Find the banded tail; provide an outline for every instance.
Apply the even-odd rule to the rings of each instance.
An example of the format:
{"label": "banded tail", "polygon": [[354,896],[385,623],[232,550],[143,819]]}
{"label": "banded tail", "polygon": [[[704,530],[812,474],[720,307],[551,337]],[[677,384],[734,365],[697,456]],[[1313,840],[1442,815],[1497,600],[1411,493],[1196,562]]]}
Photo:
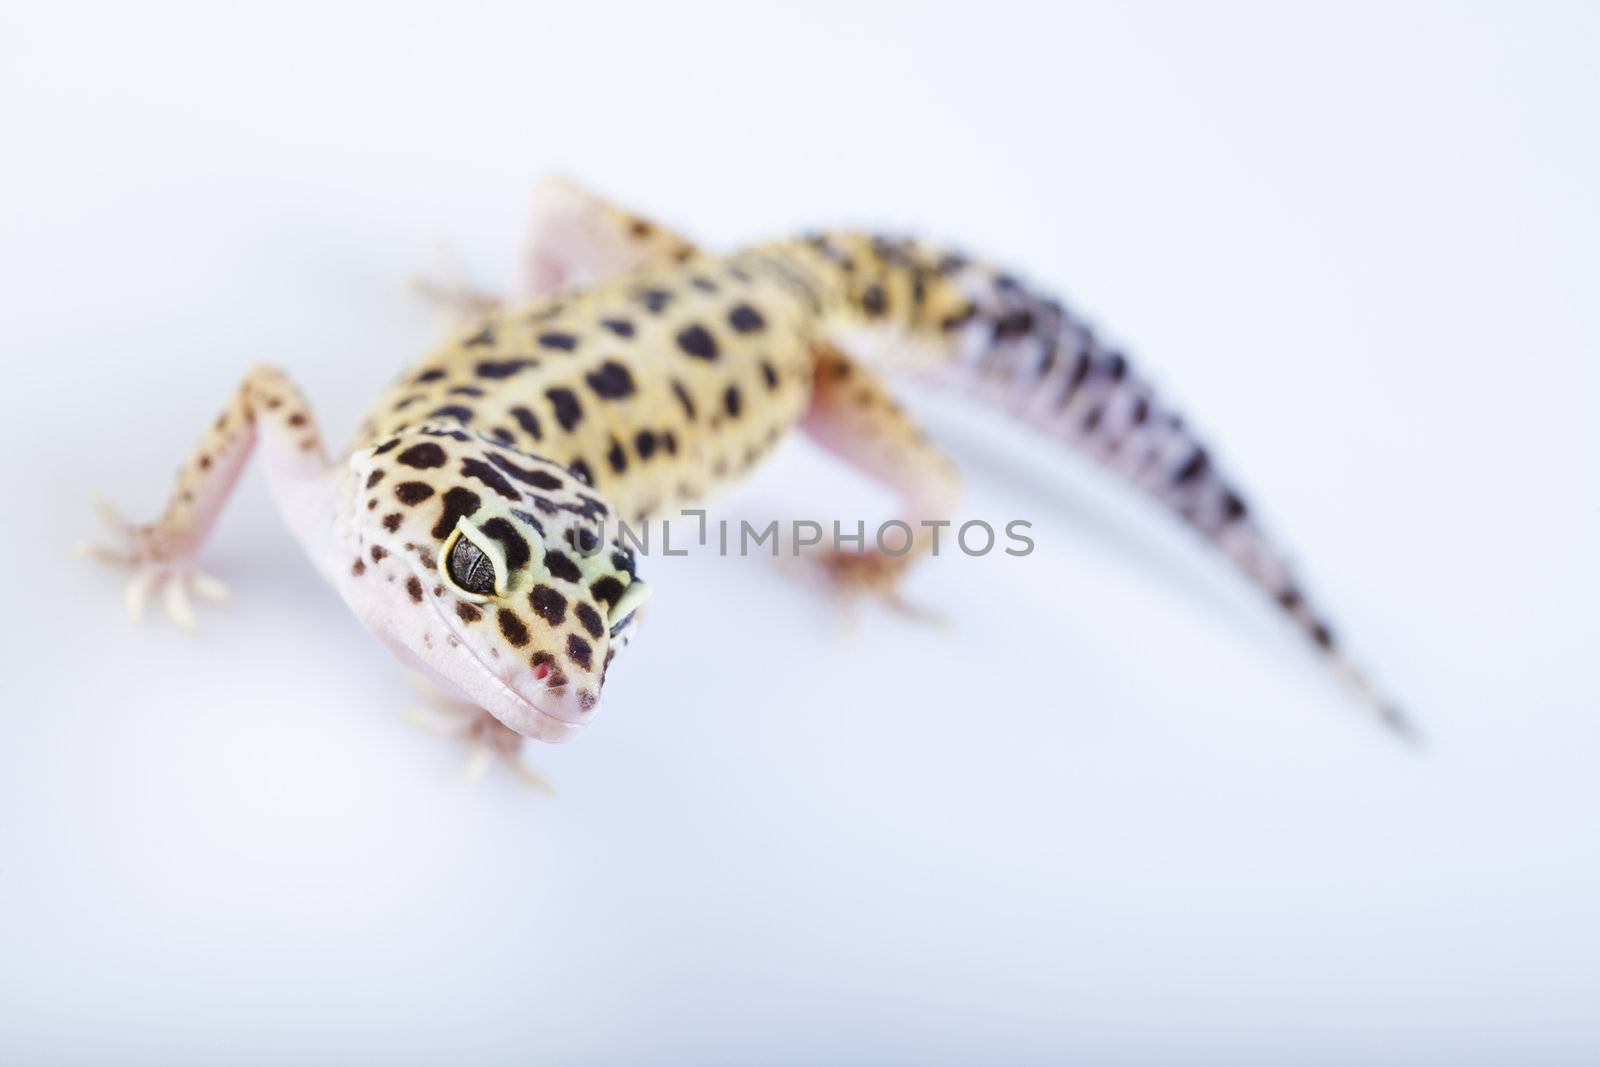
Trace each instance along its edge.
{"label": "banded tail", "polygon": [[1333,631],[1253,517],[1243,495],[1213,461],[1204,445],[1115,349],[1102,343],[1087,325],[1054,300],[983,264],[915,242],[859,233],[834,232],[755,252],[851,326],[894,337],[896,351],[911,357],[907,368],[979,394],[1031,426],[1090,456],[1160,502],[1215,545],[1275,602],[1386,725],[1411,742],[1419,737],[1411,721],[1346,660]]}

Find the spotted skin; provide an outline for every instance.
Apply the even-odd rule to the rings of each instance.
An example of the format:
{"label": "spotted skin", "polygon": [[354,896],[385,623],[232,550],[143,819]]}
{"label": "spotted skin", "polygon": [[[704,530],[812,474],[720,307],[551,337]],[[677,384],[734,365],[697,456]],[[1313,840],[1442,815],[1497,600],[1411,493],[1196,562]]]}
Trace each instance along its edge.
{"label": "spotted skin", "polygon": [[546,186],[524,257],[526,300],[511,305],[472,293],[454,300],[461,322],[446,342],[398,375],[378,397],[349,445],[329,463],[303,402],[277,371],[255,371],[184,470],[166,516],[138,533],[128,561],[145,574],[187,567],[255,438],[266,441],[269,476],[291,529],[362,620],[399,656],[522,736],[561,741],[581,731],[599,705],[607,669],[634,632],[645,586],[615,520],[639,521],[696,502],[755,465],[795,428],[898,493],[913,538],[906,553],[840,553],[824,563],[841,586],[887,593],[929,543],[920,520],[949,518],[959,482],[954,467],[898,406],[863,356],[982,396],[1122,474],[1210,538],[1361,686],[1392,726],[1404,721],[1344,664],[1332,635],[1208,453],[1126,362],[1059,304],[993,268],[918,242],[856,232],[812,234],[718,257],[703,254],[678,235],[564,183]]}

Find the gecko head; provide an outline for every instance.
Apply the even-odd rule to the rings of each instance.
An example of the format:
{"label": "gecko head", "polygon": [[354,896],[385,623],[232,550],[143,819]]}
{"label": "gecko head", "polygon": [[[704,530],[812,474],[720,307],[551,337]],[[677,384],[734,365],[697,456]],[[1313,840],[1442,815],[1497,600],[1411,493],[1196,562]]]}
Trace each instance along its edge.
{"label": "gecko head", "polygon": [[573,737],[597,712],[607,668],[632,636],[648,588],[635,574],[635,555],[622,544],[611,506],[574,470],[453,426],[425,426],[408,430],[350,457],[351,527],[346,533],[356,554],[340,584],[348,603],[397,656],[482,707],[520,735],[555,741]]}

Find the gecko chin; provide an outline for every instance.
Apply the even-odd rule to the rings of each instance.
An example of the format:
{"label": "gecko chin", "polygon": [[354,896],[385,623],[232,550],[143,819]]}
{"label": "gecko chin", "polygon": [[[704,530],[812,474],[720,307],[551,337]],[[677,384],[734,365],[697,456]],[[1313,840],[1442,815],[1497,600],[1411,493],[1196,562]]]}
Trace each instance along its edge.
{"label": "gecko chin", "polygon": [[348,463],[351,508],[342,536],[354,557],[337,577],[340,591],[361,620],[396,656],[446,689],[483,708],[518,734],[550,742],[574,738],[598,711],[606,674],[618,650],[628,643],[648,587],[636,577],[634,555],[618,540],[609,540],[611,506],[571,469],[454,426],[422,426],[353,455]]}

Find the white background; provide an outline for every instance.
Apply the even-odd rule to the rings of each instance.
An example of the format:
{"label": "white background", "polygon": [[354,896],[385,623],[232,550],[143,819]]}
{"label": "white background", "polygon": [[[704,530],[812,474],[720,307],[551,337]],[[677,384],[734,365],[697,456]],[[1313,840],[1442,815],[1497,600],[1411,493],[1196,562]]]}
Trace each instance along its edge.
{"label": "white background", "polygon": [[[5,383],[3,712],[0,716],[0,1060],[24,1063],[508,1059],[708,1062],[1593,1063],[1600,1053],[1600,686],[1597,682],[1597,146],[1594,8],[1584,5],[649,5],[91,6],[9,3],[0,17],[0,345]],[[950,237],[1056,288],[1122,342],[1206,432],[1292,550],[1356,651],[1422,720],[1431,744],[1417,757],[1383,736],[1219,561],[1082,463],[941,400],[913,399],[969,473],[968,516],[1033,519],[1039,550],[1027,560],[944,558],[918,570],[907,593],[952,617],[946,632],[869,610],[852,637],[826,601],[759,560],[654,559],[654,608],[585,739],[530,754],[561,792],[546,800],[501,775],[462,785],[461,750],[398,721],[415,699],[396,667],[298,557],[252,474],[205,554],[237,594],[195,637],[122,617],[118,576],[69,559],[97,487],[140,516],[159,509],[175,465],[253,361],[281,362],[306,387],[331,437],[342,440],[382,381],[435,340],[435,324],[403,287],[448,238],[480,280],[507,277],[530,181],[561,169],[721,247],[807,225],[858,221]],[[795,442],[720,513],[826,515],[870,494]]]}

